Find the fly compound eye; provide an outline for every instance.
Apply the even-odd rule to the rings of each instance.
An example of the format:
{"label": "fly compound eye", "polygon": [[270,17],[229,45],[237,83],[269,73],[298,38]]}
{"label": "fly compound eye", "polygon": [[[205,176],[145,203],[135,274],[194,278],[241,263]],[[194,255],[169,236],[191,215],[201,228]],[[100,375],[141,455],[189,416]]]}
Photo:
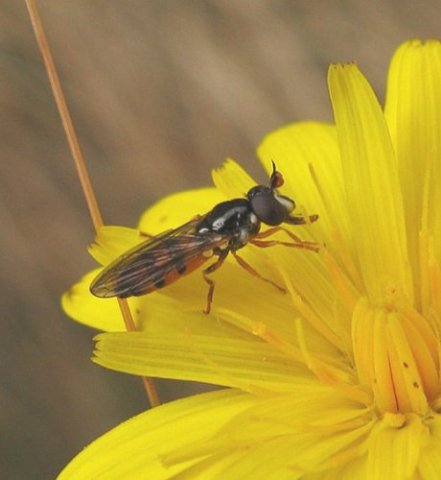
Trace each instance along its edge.
{"label": "fly compound eye", "polygon": [[253,211],[259,219],[259,220],[268,225],[273,226],[280,225],[287,216],[288,212],[285,205],[280,202],[272,193],[264,193],[262,194],[253,196],[250,200],[251,207]]}
{"label": "fly compound eye", "polygon": [[295,208],[296,206],[295,201],[288,197],[281,195],[274,195],[274,197],[285,209],[287,214],[291,213]]}

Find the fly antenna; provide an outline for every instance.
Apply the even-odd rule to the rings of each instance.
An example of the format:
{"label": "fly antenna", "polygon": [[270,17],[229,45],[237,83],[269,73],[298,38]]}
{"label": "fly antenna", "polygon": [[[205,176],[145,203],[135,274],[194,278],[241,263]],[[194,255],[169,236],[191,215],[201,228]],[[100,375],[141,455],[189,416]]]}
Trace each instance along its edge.
{"label": "fly antenna", "polygon": [[271,161],[273,169],[272,175],[274,175],[276,173],[277,169],[275,162],[272,160]]}

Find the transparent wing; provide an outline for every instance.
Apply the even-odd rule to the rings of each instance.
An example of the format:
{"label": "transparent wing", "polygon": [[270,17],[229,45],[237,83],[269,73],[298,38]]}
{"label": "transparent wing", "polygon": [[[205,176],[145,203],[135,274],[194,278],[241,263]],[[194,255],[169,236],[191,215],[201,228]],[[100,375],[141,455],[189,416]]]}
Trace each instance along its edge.
{"label": "transparent wing", "polygon": [[214,233],[196,234],[196,227],[205,216],[200,216],[175,229],[167,231],[151,238],[131,249],[104,268],[91,284],[89,291],[96,296],[105,298],[112,297],[125,297],[143,295],[176,281],[180,276],[189,273],[197,268],[210,258],[210,251],[228,241],[228,237]]}

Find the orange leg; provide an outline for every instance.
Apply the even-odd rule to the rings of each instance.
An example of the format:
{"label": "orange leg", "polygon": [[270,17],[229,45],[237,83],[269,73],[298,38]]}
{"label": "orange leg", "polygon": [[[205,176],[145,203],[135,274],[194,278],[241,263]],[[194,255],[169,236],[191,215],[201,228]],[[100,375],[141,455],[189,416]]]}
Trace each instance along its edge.
{"label": "orange leg", "polygon": [[239,257],[235,251],[230,252],[232,253],[235,259],[241,267],[245,269],[246,271],[252,275],[257,277],[262,280],[272,285],[276,288],[283,293],[287,293],[286,292],[285,288],[282,287],[276,283],[271,280],[264,277],[260,274],[243,259],[244,258]]}
{"label": "orange leg", "polygon": [[[256,235],[253,239],[250,240],[250,243],[259,247],[264,248],[277,245],[281,245],[291,247],[306,249],[317,252],[319,251],[319,247],[317,243],[305,241],[287,229],[278,225]],[[263,241],[259,239],[265,238],[274,234],[279,231],[284,231],[294,242],[294,243],[275,240]]]}
{"label": "orange leg", "polygon": [[296,216],[288,217],[285,221],[290,224],[293,225],[302,225],[310,223],[312,223],[318,220],[319,216],[316,214],[312,214],[314,215],[310,215],[307,220],[304,216]]}
{"label": "orange leg", "polygon": [[211,265],[202,272],[204,280],[209,286],[209,290],[207,296],[207,302],[206,307],[204,311],[205,314],[209,314],[211,310],[211,306],[213,299],[215,284],[214,280],[213,280],[207,276],[212,273],[220,267],[223,263],[229,252],[228,248],[223,249],[225,250],[220,250],[217,261]]}

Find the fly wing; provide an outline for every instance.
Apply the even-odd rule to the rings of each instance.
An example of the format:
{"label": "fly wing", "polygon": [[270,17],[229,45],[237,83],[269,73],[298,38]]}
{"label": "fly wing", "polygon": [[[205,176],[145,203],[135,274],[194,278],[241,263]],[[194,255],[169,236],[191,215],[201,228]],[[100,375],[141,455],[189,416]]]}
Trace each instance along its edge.
{"label": "fly wing", "polygon": [[206,252],[225,242],[225,237],[216,233],[208,233],[200,234],[196,232],[196,227],[204,217],[200,216],[175,229],[167,231],[157,236],[151,238],[133,248],[108,265],[95,279],[90,286],[91,293],[98,297],[106,298],[111,297],[126,297],[142,295],[162,287],[176,280],[181,275],[193,270],[208,259]]}

